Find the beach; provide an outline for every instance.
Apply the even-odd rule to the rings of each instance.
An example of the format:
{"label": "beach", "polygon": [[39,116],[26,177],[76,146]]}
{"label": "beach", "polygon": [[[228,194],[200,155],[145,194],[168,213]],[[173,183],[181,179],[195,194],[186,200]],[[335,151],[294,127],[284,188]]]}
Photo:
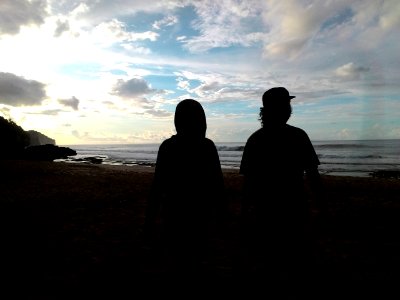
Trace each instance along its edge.
{"label": "beach", "polygon": [[[144,166],[118,166],[55,162],[11,161],[0,161],[1,178],[0,189],[2,251],[1,255],[2,271],[11,285],[23,285],[30,284],[37,288],[50,286],[61,289],[103,284],[114,285],[132,284],[141,280],[162,280],[165,273],[162,256],[156,246],[147,244],[143,238],[143,227],[146,204],[155,168]],[[388,280],[399,279],[398,271],[400,264],[400,179],[322,176],[329,216],[322,218],[316,215],[312,223],[313,251],[320,278],[332,280]],[[218,250],[214,256],[213,277],[232,281],[240,275],[238,247],[240,226],[240,207],[243,179],[237,170],[224,170],[225,189],[229,205],[229,215],[223,228],[218,235]]]}

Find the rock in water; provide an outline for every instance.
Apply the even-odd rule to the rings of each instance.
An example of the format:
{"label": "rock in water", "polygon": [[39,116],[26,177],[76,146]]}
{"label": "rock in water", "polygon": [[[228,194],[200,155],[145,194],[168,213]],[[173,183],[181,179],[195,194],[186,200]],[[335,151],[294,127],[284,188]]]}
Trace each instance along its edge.
{"label": "rock in water", "polygon": [[29,160],[46,161],[52,161],[55,159],[66,158],[69,156],[73,156],[77,154],[76,151],[67,147],[61,147],[50,144],[45,144],[47,145],[33,146],[27,147],[24,151],[24,158]]}

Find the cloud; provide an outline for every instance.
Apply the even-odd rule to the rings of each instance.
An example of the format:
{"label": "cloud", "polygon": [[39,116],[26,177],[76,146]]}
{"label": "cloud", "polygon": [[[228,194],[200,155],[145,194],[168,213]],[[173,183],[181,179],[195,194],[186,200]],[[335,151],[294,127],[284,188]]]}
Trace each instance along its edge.
{"label": "cloud", "polygon": [[[265,88],[265,84],[269,82],[269,76],[254,77],[241,74],[217,73],[210,72],[206,73],[197,73],[186,71],[182,71],[178,72],[175,72],[178,89],[186,91],[192,95],[184,95],[188,98],[195,96],[200,98],[204,102],[222,102],[255,100],[260,98]],[[192,84],[190,81],[195,81],[193,88],[190,88]]]}
{"label": "cloud", "polygon": [[335,74],[341,78],[347,80],[356,80],[360,79],[361,75],[364,73],[368,72],[370,69],[366,67],[358,66],[351,62],[342,66],[341,66],[335,70]]}
{"label": "cloud", "polygon": [[[79,118],[74,127],[82,129],[89,124],[97,127],[98,115],[121,117],[137,113],[135,120],[155,120],[158,125],[171,116],[172,107],[179,99],[194,98],[204,103],[209,115],[228,120],[241,112],[250,114],[257,111],[263,90],[276,85],[286,86],[298,98],[294,103],[294,121],[315,131],[338,119],[331,106],[343,107],[342,102],[360,101],[363,109],[347,109],[340,113],[365,111],[366,98],[377,95],[382,105],[393,99],[397,101],[400,62],[397,58],[399,50],[398,36],[400,5],[398,0],[373,1],[261,0],[182,1],[114,0],[57,1],[53,0],[0,0],[0,33],[9,32],[12,25],[18,34],[0,36],[1,69],[8,77],[0,73],[0,105],[11,109],[13,117],[20,118],[27,111],[43,112],[52,115],[59,113],[59,117],[28,116],[25,124],[44,118],[61,124],[67,122],[70,113],[82,108],[83,99],[97,99],[85,104],[86,119]],[[22,4],[46,3],[49,15],[42,14],[42,21],[32,22],[19,21],[14,17],[18,11],[25,16],[35,11],[13,10],[11,14],[6,14],[3,3],[15,7]],[[33,97],[34,93],[27,92],[10,99],[10,90],[16,88],[8,83],[12,75],[26,84],[30,81],[19,76],[40,81],[43,96],[28,101],[23,97]],[[377,120],[391,118],[396,110],[386,106]],[[357,120],[342,127],[350,129],[370,116],[357,116]],[[252,124],[259,125],[255,116],[242,117]],[[13,106],[30,105],[34,103],[47,106],[22,108]],[[147,129],[147,123],[136,127],[138,131]],[[329,105],[322,115],[317,110]],[[13,19],[2,26],[6,17]],[[119,130],[112,125],[107,131]],[[163,93],[159,89],[169,90],[171,94]],[[216,127],[225,126],[220,122],[216,122]],[[353,117],[344,114],[342,120]],[[399,118],[390,121],[397,125]],[[319,118],[311,118],[315,111]],[[71,90],[81,92],[72,95]],[[45,90],[49,96],[45,102]],[[239,127],[244,127],[239,119]]]}
{"label": "cloud", "polygon": [[169,117],[173,115],[174,114],[170,112],[165,110],[155,109],[149,109],[145,111],[145,113],[151,115],[155,117]]}
{"label": "cloud", "polygon": [[112,94],[119,96],[123,98],[133,98],[147,94],[149,94],[155,92],[144,79],[140,78],[133,78],[126,81],[121,79],[119,79],[113,88]]}
{"label": "cloud", "polygon": [[[316,82],[315,86],[319,87],[316,89],[312,89],[308,87],[298,87],[296,90],[298,91],[295,93],[296,97],[294,103],[303,103],[303,101],[314,101],[320,99],[324,99],[335,96],[345,96],[351,93],[343,89],[336,88],[331,88],[323,86],[321,83]],[[310,83],[311,87],[313,84],[311,81]],[[317,85],[320,84],[319,86]]]}
{"label": "cloud", "polygon": [[44,115],[55,116],[64,111],[60,109],[47,109],[49,110],[45,110],[34,112],[33,111],[27,112],[27,114],[36,115]]}
{"label": "cloud", "polygon": [[[162,13],[166,11],[170,11],[183,6],[189,2],[186,0],[154,1],[142,0],[112,0],[114,1],[106,0],[86,0],[84,4],[75,5],[74,10],[76,10],[80,17],[95,23],[110,19],[116,16],[124,16],[129,15],[131,16],[140,12],[151,13]],[[71,8],[66,5],[70,5],[66,0],[66,3],[62,9],[66,9],[71,10]]]}
{"label": "cloud", "polygon": [[9,105],[14,106],[36,105],[40,105],[47,96],[45,90],[45,84],[34,80],[28,80],[22,77],[17,76],[13,74],[0,72],[0,103]]}
{"label": "cloud", "polygon": [[[266,2],[262,12],[264,23],[267,28],[264,41],[264,58],[271,59],[282,58],[301,61],[306,63],[305,56],[312,61],[318,61],[317,57],[325,57],[319,61],[326,63],[328,57],[337,58],[369,53],[375,49],[380,53],[384,52],[389,53],[394,50],[398,52],[398,44],[389,40],[398,36],[398,29],[400,22],[400,4],[397,0],[381,1],[289,1],[272,0]],[[382,44],[388,45],[382,48]]]}
{"label": "cloud", "polygon": [[78,110],[78,108],[80,100],[73,96],[72,98],[68,99],[59,99],[58,102],[63,105],[66,106],[73,108],[74,110]]}
{"label": "cloud", "polygon": [[200,96],[204,96],[207,94],[212,93],[212,94],[217,92],[221,90],[223,87],[220,83],[216,81],[211,81],[213,82],[209,82],[201,84],[201,85],[194,89],[195,93]]}
{"label": "cloud", "polygon": [[400,8],[398,0],[387,0],[382,2],[376,1],[363,1],[355,2],[354,9],[357,13],[354,18],[355,23],[358,27],[362,26],[366,29],[369,27],[377,26],[385,31],[393,29],[397,31],[400,24]]}
{"label": "cloud", "polygon": [[70,29],[69,22],[67,21],[58,20],[56,24],[56,29],[54,33],[54,36],[57,37],[61,36],[62,34]]}
{"label": "cloud", "polygon": [[392,0],[390,1],[385,1],[383,4],[382,13],[380,17],[379,23],[382,28],[386,30],[392,29],[392,28],[396,30],[400,27],[400,11],[399,2],[396,0]]}
{"label": "cloud", "polygon": [[60,114],[58,113],[63,112],[62,110],[58,109],[53,109],[51,110],[45,110],[39,113],[39,114],[48,115],[54,116]]}
{"label": "cloud", "polygon": [[112,134],[104,132],[80,132],[77,130],[72,130],[71,133],[72,136],[85,142],[97,143],[106,144],[113,143],[124,144],[128,144],[142,142],[157,142],[164,139],[173,133],[168,131],[164,132],[155,131],[157,132],[145,131],[138,134],[132,134],[128,135],[122,134]]}
{"label": "cloud", "polygon": [[79,139],[86,142],[101,143],[119,143],[124,144],[122,143],[127,143],[128,141],[126,138],[117,136],[113,136],[108,134],[100,133],[96,133],[86,132],[82,133],[77,130],[71,130],[71,135],[78,139]]}
{"label": "cloud", "polygon": [[21,0],[1,0],[0,9],[0,33],[7,34],[17,34],[22,26],[27,25],[39,25],[43,23],[44,19],[47,15],[46,8],[47,0],[35,0],[31,1]]}
{"label": "cloud", "polygon": [[178,21],[177,17],[175,16],[169,15],[171,16],[167,16],[162,19],[157,21],[153,23],[152,27],[157,30],[160,30],[162,26],[168,27],[166,26],[171,26],[177,23]]}
{"label": "cloud", "polygon": [[152,53],[152,51],[148,48],[143,47],[134,45],[135,44],[129,43],[124,43],[120,45],[122,46],[121,47],[130,52],[133,53],[148,55]]}
{"label": "cloud", "polygon": [[106,22],[101,23],[94,28],[92,33],[95,43],[108,44],[127,42],[141,41],[145,40],[156,41],[159,35],[155,32],[150,31],[142,32],[132,32],[126,30],[126,25],[122,22],[114,18],[113,20]]}
{"label": "cloud", "polygon": [[82,135],[78,132],[80,131],[74,130],[72,130],[71,133],[74,137],[80,138],[81,136]]}
{"label": "cloud", "polygon": [[[307,4],[296,1],[287,1],[271,0],[266,5],[263,11],[263,16],[264,22],[270,30],[266,36],[264,50],[266,56],[286,56],[292,59],[297,57],[303,50],[316,36],[323,28],[326,20],[332,20],[332,27],[334,22],[332,18],[346,6],[345,1],[312,1]],[[338,18],[337,23],[340,23]]]}
{"label": "cloud", "polygon": [[228,47],[236,45],[247,47],[251,46],[263,39],[265,33],[255,30],[257,24],[260,20],[260,1],[237,1],[233,0],[219,1],[208,0],[206,1],[196,1],[192,3],[199,18],[193,21],[193,28],[199,31],[200,35],[183,40],[185,47],[192,52],[204,52],[217,47]]}
{"label": "cloud", "polygon": [[179,77],[175,80],[177,80],[177,88],[181,90],[188,90],[190,87],[190,82],[187,80],[182,79],[184,78]]}
{"label": "cloud", "polygon": [[102,104],[104,105],[109,109],[116,109],[117,107],[115,103],[111,101],[103,101]]}
{"label": "cloud", "polygon": [[266,45],[265,48],[266,53],[267,53],[274,56],[285,55],[289,56],[291,58],[298,56],[297,55],[306,44],[307,43],[307,39],[301,38],[295,38],[294,39],[283,41],[275,42],[271,42],[271,43]]}

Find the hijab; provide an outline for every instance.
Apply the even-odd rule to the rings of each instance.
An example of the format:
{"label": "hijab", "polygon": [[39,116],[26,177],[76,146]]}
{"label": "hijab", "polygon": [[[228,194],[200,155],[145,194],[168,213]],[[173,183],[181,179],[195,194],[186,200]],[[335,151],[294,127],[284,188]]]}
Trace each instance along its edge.
{"label": "hijab", "polygon": [[207,126],[205,113],[202,106],[198,101],[191,99],[185,99],[180,102],[177,106],[175,112],[174,122],[178,137],[181,137],[189,139],[198,139],[205,138]]}

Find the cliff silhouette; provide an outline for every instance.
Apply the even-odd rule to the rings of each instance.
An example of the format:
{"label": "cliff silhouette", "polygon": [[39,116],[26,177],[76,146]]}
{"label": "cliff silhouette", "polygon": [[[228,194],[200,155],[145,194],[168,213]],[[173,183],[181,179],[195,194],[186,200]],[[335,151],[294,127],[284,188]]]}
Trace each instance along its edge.
{"label": "cliff silhouette", "polygon": [[37,131],[31,130],[25,132],[30,136],[30,141],[29,146],[37,146],[44,145],[48,144],[55,145],[56,143],[54,139],[50,138],[43,134]]}
{"label": "cliff silhouette", "polygon": [[1,116],[0,117],[0,137],[2,141],[0,149],[0,159],[16,159],[39,160],[52,161],[55,159],[64,158],[76,155],[76,151],[67,147],[62,147],[56,146],[56,141],[37,131],[32,130],[26,131],[12,120],[8,120]]}

